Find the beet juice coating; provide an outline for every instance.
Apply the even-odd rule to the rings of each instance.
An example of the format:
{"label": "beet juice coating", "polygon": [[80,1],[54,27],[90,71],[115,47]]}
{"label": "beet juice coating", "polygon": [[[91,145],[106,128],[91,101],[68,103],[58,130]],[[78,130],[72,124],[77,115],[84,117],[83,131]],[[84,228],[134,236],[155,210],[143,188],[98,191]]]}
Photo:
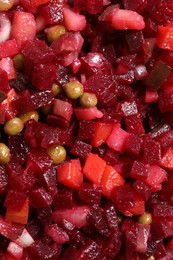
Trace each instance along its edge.
{"label": "beet juice coating", "polygon": [[173,70],[173,2],[168,0],[16,0],[0,1],[0,184],[0,259],[9,260],[128,260],[173,260]]}

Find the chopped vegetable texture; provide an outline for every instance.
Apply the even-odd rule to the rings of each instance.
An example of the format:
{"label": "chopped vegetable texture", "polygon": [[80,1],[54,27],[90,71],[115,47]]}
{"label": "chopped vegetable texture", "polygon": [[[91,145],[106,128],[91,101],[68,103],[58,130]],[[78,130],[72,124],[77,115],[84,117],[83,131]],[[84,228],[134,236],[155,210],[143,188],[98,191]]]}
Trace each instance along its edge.
{"label": "chopped vegetable texture", "polygon": [[153,260],[173,260],[173,255],[173,1],[169,0],[0,0],[0,260]]}

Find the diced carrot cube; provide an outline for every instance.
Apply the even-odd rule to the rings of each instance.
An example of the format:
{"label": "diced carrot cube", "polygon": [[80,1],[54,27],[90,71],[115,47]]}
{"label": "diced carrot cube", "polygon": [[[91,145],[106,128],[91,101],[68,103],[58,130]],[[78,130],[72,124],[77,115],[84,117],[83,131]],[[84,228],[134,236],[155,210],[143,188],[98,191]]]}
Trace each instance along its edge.
{"label": "diced carrot cube", "polygon": [[115,189],[116,187],[124,184],[124,180],[120,174],[116,172],[116,171],[112,166],[106,165],[105,169],[102,176],[101,182],[102,188],[102,192],[106,197],[110,198],[112,197],[112,193]]}
{"label": "diced carrot cube", "polygon": [[83,169],[83,173],[85,177],[91,181],[96,184],[100,184],[101,182],[102,176],[105,169],[106,163],[105,161],[96,154],[90,153],[87,158],[85,162],[85,164]]}

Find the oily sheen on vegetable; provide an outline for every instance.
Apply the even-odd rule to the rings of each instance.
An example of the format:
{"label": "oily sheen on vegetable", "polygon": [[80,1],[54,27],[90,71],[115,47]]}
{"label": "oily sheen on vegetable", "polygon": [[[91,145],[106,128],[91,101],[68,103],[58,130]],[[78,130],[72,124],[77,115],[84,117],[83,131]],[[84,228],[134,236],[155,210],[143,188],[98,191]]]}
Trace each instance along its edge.
{"label": "oily sheen on vegetable", "polygon": [[173,69],[173,1],[167,0],[0,0],[0,217],[0,259],[5,260],[160,260],[173,260]]}

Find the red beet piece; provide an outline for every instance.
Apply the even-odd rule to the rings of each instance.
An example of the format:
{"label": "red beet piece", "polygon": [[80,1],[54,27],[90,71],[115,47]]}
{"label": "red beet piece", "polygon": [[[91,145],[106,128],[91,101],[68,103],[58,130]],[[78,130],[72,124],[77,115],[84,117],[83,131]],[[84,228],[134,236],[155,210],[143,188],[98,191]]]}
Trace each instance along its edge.
{"label": "red beet piece", "polygon": [[11,88],[9,84],[8,75],[6,71],[2,70],[0,70],[0,90],[6,94],[11,90]]}
{"label": "red beet piece", "polygon": [[16,239],[22,234],[24,227],[24,225],[19,224],[5,221],[3,217],[1,215],[0,220],[0,233],[7,238],[11,240],[15,240]]}
{"label": "red beet piece", "polygon": [[58,190],[58,193],[54,196],[53,201],[54,208],[55,210],[62,209],[69,209],[73,207],[74,203],[73,193],[72,191],[67,189],[62,189],[64,190]]}
{"label": "red beet piece", "polygon": [[121,213],[122,212],[125,216],[139,215],[144,213],[144,201],[141,196],[139,196],[137,192],[131,187],[127,184],[125,185],[123,185],[116,188],[114,199],[115,204]]}
{"label": "red beet piece", "polygon": [[52,223],[52,211],[51,207],[40,207],[42,208],[37,208],[38,218],[44,226]]}
{"label": "red beet piece", "polygon": [[110,229],[108,225],[108,223],[104,215],[104,212],[102,208],[98,207],[97,208],[93,208],[91,209],[89,214],[87,218],[88,218],[88,222],[97,229],[99,233],[107,237],[109,237],[110,233]]}
{"label": "red beet piece", "polygon": [[104,213],[105,215],[109,226],[112,230],[117,231],[119,223],[118,218],[118,217],[115,207],[112,203],[109,203],[104,209]]}
{"label": "red beet piece", "polygon": [[90,239],[88,239],[85,245],[80,248],[75,255],[75,259],[79,259],[80,260],[84,259],[95,260],[100,259],[101,255],[101,249],[99,245],[94,241]]}
{"label": "red beet piece", "polygon": [[111,258],[112,258],[116,257],[120,250],[122,243],[122,233],[118,231],[114,232],[116,233],[111,234],[109,238],[104,241],[103,246],[103,253]]}
{"label": "red beet piece", "polygon": [[16,210],[20,210],[21,209],[23,205],[26,200],[26,195],[25,195],[22,193],[18,191],[10,190],[8,190],[6,198],[4,204],[7,208]]}
{"label": "red beet piece", "polygon": [[140,113],[136,113],[138,114],[127,116],[129,117],[125,117],[125,122],[126,128],[129,133],[138,134],[140,135],[141,134],[145,133],[144,125],[143,124],[143,120]]}
{"label": "red beet piece", "polygon": [[114,83],[114,81],[111,68],[112,67],[108,68],[110,67],[106,68],[106,67],[101,70],[100,70],[88,79],[86,81],[84,85],[85,92],[86,91],[95,93],[98,98],[100,99],[104,99],[104,98],[109,92],[111,88],[111,87]]}
{"label": "red beet piece", "polygon": [[82,120],[81,122],[80,120],[78,134],[77,138],[80,142],[81,141],[89,139],[92,139],[90,138],[94,137],[95,131],[95,122],[93,121]]}
{"label": "red beet piece", "polygon": [[49,192],[52,197],[58,192],[56,182],[56,170],[51,167],[43,173],[39,174],[37,174],[37,178],[40,184],[41,185]]}
{"label": "red beet piece", "polygon": [[106,160],[106,164],[113,166],[118,162],[119,157],[119,153],[114,150],[110,148],[108,148],[102,157],[105,162]]}
{"label": "red beet piece", "polygon": [[161,147],[159,143],[155,141],[148,135],[148,136],[146,135],[143,141],[143,161],[146,163],[150,164],[159,163],[161,160]]}
{"label": "red beet piece", "polygon": [[72,145],[71,148],[70,153],[81,158],[85,159],[91,151],[92,150],[92,146],[89,144],[85,142],[76,140]]}
{"label": "red beet piece", "polygon": [[47,105],[51,103],[53,99],[53,95],[51,91],[49,90],[41,91],[37,92],[37,91],[32,93],[27,90],[24,90],[17,94],[17,95],[12,102],[12,107],[18,111],[18,113],[23,113],[31,111],[39,108],[43,106]]}
{"label": "red beet piece", "polygon": [[47,207],[52,204],[52,197],[48,194],[44,188],[40,187],[41,188],[37,187],[39,188],[35,188],[31,191],[29,196],[31,205],[35,208],[38,208]]}
{"label": "red beet piece", "polygon": [[88,204],[92,206],[93,205],[99,205],[101,198],[102,190],[100,185],[89,183],[83,183],[80,187],[79,192],[78,190],[78,195],[81,200]]}
{"label": "red beet piece", "polygon": [[145,201],[147,201],[150,196],[152,191],[151,188],[151,187],[144,182],[140,180],[136,180],[133,184],[133,187],[144,200]]}
{"label": "red beet piece", "polygon": [[146,253],[148,245],[148,243],[147,243],[149,239],[150,231],[150,225],[147,225],[136,223],[136,227],[137,244],[135,251],[141,253]]}
{"label": "red beet piece", "polygon": [[63,87],[65,84],[69,82],[69,79],[68,72],[67,68],[66,68],[59,64],[57,64],[57,72],[56,81],[59,85]]}
{"label": "red beet piece", "polygon": [[66,220],[72,223],[75,227],[80,228],[88,225],[87,216],[89,214],[90,210],[91,209],[87,206],[76,206],[71,209],[59,210],[54,211],[52,217],[53,217],[53,221],[58,224],[58,223],[62,223],[62,221]]}
{"label": "red beet piece", "polygon": [[161,92],[158,99],[159,108],[161,112],[162,113],[166,112],[171,111],[173,110],[173,93],[171,92],[172,93]]}
{"label": "red beet piece", "polygon": [[56,65],[54,64],[38,64],[40,65],[35,65],[33,70],[32,77],[32,85],[41,90],[45,90],[50,89],[56,78]]}
{"label": "red beet piece", "polygon": [[156,203],[158,204],[154,204],[153,209],[153,218],[158,220],[169,221],[173,221],[173,211],[172,206],[168,205],[170,204],[164,203],[160,204]]}
{"label": "red beet piece", "polygon": [[33,218],[32,220],[27,223],[26,228],[27,230],[34,240],[38,240],[38,238],[39,238],[42,231],[41,229],[42,227],[41,221],[37,218]]}
{"label": "red beet piece", "polygon": [[46,171],[50,169],[53,165],[53,161],[52,160],[48,154],[44,149],[31,149],[28,155],[28,165],[32,167],[35,172],[42,173],[42,174]]}
{"label": "red beet piece", "polygon": [[135,101],[126,101],[122,102],[117,105],[117,109],[121,111],[122,115],[122,116],[127,117],[131,115],[134,115],[138,113],[138,110],[137,105]]}
{"label": "red beet piece", "polygon": [[35,242],[30,246],[30,249],[33,255],[33,258],[40,259],[47,259],[54,260],[58,259],[58,255],[59,255],[58,249],[55,249],[48,245],[44,243],[43,243],[39,240]]}
{"label": "red beet piece", "polygon": [[47,124],[54,127],[60,127],[65,128],[69,127],[70,123],[70,121],[60,116],[56,115],[53,115],[51,114],[47,116]]}
{"label": "red beet piece", "polygon": [[128,140],[127,138],[126,147],[126,151],[136,156],[139,156],[140,154],[141,149],[142,145],[142,139],[139,135],[135,134],[130,134]]}
{"label": "red beet piece", "polygon": [[150,168],[149,170],[149,166],[138,161],[134,161],[133,165],[132,166],[130,174],[131,174],[131,177],[137,179],[142,180],[146,180],[148,176]]}
{"label": "red beet piece", "polygon": [[169,223],[169,222],[158,220],[155,219],[152,223],[151,228],[151,232],[152,240],[157,241],[155,240],[159,240],[170,237],[173,235],[173,231],[170,224]]}
{"label": "red beet piece", "polygon": [[147,5],[147,0],[141,0],[143,1],[139,0],[135,0],[132,2],[129,0],[123,0],[123,4],[125,9],[127,9],[135,11],[139,13],[142,13],[145,9],[145,8]]}
{"label": "red beet piece", "polygon": [[21,164],[22,164],[26,163],[26,159],[28,151],[28,147],[22,135],[16,135],[14,136],[9,136],[8,142],[9,142],[10,155],[11,155],[10,161],[12,162],[16,162],[16,161]]}
{"label": "red beet piece", "polygon": [[130,53],[135,53],[139,51],[142,46],[144,39],[142,31],[137,31],[133,30],[135,31],[129,31],[125,33],[125,37],[126,39],[127,45],[130,51]]}
{"label": "red beet piece", "polygon": [[61,228],[57,226],[59,225],[55,224],[50,224],[52,225],[47,225],[45,228],[45,230],[46,234],[52,238],[57,244],[63,244],[69,241],[69,237],[68,234]]}
{"label": "red beet piece", "polygon": [[50,3],[49,4],[42,7],[39,13],[44,18],[46,22],[46,24],[51,24],[62,23],[63,21],[63,5],[58,3],[60,2],[57,0],[54,1],[50,1]]}
{"label": "red beet piece", "polygon": [[2,164],[0,167],[0,194],[4,191],[7,186],[8,182],[8,175],[4,166]]}

